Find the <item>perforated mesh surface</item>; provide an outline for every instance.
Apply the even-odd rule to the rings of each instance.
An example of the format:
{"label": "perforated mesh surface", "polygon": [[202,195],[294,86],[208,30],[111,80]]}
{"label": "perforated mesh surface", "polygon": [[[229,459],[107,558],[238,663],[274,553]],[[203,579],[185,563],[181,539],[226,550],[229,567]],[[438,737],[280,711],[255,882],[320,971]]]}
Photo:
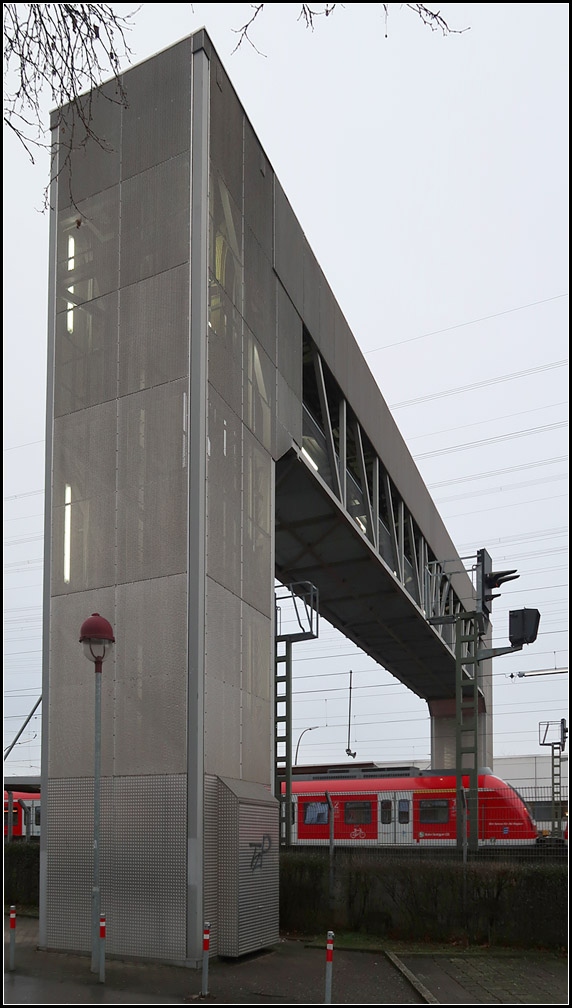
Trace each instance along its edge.
{"label": "perforated mesh surface", "polygon": [[[185,853],[186,791],[185,778],[181,775],[103,779],[101,793],[100,868],[101,910],[106,916],[106,947],[110,954],[142,956],[184,960],[186,948],[186,929],[184,907],[179,895],[186,885]],[[91,943],[91,904],[93,832],[93,781],[68,779],[50,782],[48,817],[50,840],[48,863],[47,924],[48,947],[87,951]]]}

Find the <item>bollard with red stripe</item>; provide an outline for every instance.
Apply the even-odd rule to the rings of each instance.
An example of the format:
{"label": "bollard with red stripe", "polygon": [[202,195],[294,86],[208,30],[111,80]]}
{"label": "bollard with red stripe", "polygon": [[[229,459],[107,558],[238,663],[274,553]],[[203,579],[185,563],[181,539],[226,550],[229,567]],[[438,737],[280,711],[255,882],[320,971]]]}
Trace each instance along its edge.
{"label": "bollard with red stripe", "polygon": [[16,910],[15,905],[10,905],[10,944],[9,965],[9,969],[12,971],[15,967],[15,940],[16,918]]}
{"label": "bollard with red stripe", "polygon": [[325,1000],[325,1004],[331,1004],[332,986],[333,951],[334,931],[328,931],[327,936],[327,948],[326,971]]}
{"label": "bollard with red stripe", "polygon": [[105,949],[106,927],[106,916],[100,913],[99,924],[99,982],[104,983],[105,981]]}
{"label": "bollard with red stripe", "polygon": [[203,952],[202,975],[202,979],[201,996],[207,996],[208,992],[208,968],[209,954],[210,932],[210,923],[205,921],[203,933]]}

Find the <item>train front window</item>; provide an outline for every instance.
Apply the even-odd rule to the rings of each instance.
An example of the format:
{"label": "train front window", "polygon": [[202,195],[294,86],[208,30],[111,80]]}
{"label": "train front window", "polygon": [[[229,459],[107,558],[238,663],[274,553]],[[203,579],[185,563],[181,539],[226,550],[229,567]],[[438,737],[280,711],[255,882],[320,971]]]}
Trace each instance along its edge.
{"label": "train front window", "polygon": [[398,820],[399,824],[408,824],[410,820],[410,804],[408,799],[401,799],[398,803]]}
{"label": "train front window", "polygon": [[350,825],[363,825],[370,824],[372,820],[371,806],[371,802],[355,802],[350,801],[345,803],[344,808],[344,823]]}
{"label": "train front window", "polygon": [[431,824],[441,824],[449,822],[449,801],[446,799],[421,799],[419,805],[419,819],[420,823]]}
{"label": "train front window", "polygon": [[304,804],[304,818],[303,820],[305,825],[327,825],[329,821],[329,810],[327,802],[308,802]]}
{"label": "train front window", "polygon": [[380,804],[381,810],[381,823],[385,825],[386,824],[391,824],[392,820],[392,804],[391,800],[381,800]]}

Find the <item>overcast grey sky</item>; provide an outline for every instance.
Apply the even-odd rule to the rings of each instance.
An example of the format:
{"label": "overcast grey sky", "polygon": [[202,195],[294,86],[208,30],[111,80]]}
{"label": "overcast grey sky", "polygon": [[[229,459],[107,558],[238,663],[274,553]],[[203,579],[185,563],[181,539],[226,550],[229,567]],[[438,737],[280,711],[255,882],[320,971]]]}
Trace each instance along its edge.
{"label": "overcast grey sky", "polygon": [[[494,662],[494,756],[540,753],[538,724],[568,716],[568,674],[516,677],[517,672],[567,668],[568,274],[568,5],[452,4],[439,7],[451,28],[471,30],[444,37],[424,26],[405,5],[391,4],[387,26],[380,4],[345,4],[309,31],[297,19],[299,4],[268,4],[251,32],[259,52],[233,34],[251,15],[250,4],[143,4],[129,38],[135,64],[205,25],[447,526],[461,557],[487,547],[496,568],[517,567],[520,574],[494,605],[494,646],[507,645],[508,610],[528,606],[542,611],[537,643]],[[40,694],[48,237],[48,217],[40,212],[48,165],[43,157],[32,167],[12,136],[5,136],[4,240],[4,364],[5,748]],[[321,640],[295,651],[294,745],[305,728],[320,726],[303,737],[299,762],[341,761],[347,744],[349,669],[353,670],[351,742],[360,759],[411,760],[430,756],[429,721],[425,704],[323,624]],[[7,774],[39,772],[41,719],[36,717],[5,765]],[[78,645],[78,672],[91,682]],[[133,9],[127,4],[113,4],[120,14]]]}

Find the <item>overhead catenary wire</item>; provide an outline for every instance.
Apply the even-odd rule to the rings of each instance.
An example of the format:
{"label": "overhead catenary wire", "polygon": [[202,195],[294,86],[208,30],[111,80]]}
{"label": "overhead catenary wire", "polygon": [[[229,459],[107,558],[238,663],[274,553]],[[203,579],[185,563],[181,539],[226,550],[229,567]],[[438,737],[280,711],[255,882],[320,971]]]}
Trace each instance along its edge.
{"label": "overhead catenary wire", "polygon": [[441,334],[489,320],[551,302],[563,298],[568,297],[568,292],[546,298],[533,302],[518,306],[495,313],[440,329],[425,333],[411,338],[364,351],[364,355],[368,355],[382,350],[405,345],[409,343]]}
{"label": "overhead catenary wire", "polygon": [[459,394],[476,389],[517,379],[564,366],[568,364],[568,359],[564,359],[559,361],[553,362],[522,371],[487,379],[465,386],[460,386],[397,403],[388,405],[390,410],[398,409],[428,401],[445,397]]}
{"label": "overhead catenary wire", "polygon": [[556,423],[497,436],[476,441],[434,450],[412,456],[414,460],[418,460],[445,455],[460,451],[466,451],[476,447],[480,447],[515,439],[543,433],[568,426],[567,420]]}
{"label": "overhead catenary wire", "polygon": [[444,486],[468,482],[493,476],[503,475],[507,473],[519,471],[556,464],[568,460],[568,456],[564,455],[546,459],[539,460],[516,466],[506,467],[502,469],[463,476],[434,483],[427,483],[427,488],[431,490]]}

